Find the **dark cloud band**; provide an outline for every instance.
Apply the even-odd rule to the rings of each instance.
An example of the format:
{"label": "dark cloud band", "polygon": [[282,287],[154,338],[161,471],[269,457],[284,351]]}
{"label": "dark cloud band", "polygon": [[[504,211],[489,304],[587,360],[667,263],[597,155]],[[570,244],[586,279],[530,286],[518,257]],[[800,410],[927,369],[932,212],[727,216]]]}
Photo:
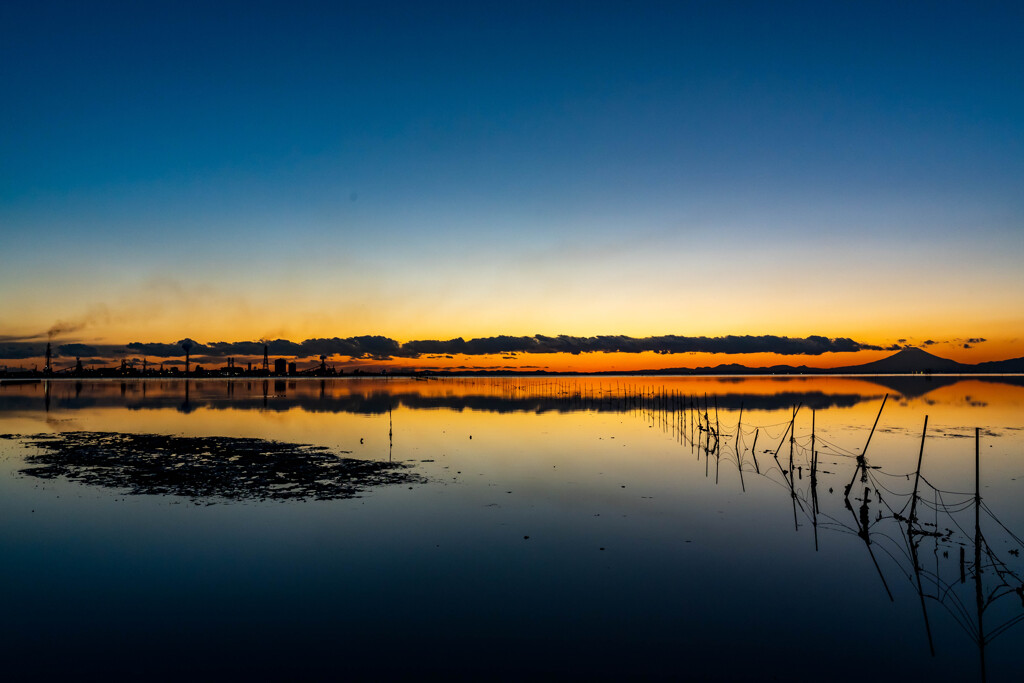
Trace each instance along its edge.
{"label": "dark cloud band", "polygon": [[[363,360],[416,359],[423,357],[534,354],[637,353],[681,354],[687,353],[734,354],[768,353],[791,356],[816,356],[828,353],[846,353],[867,350],[898,350],[902,345],[878,346],[843,337],[832,338],[815,335],[804,337],[732,335],[715,337],[666,335],[640,338],[620,335],[581,337],[565,335],[501,336],[468,339],[416,340],[404,343],[382,336],[315,338],[299,342],[283,339],[253,341],[200,343],[188,338],[173,343],[133,342],[126,345],[93,345],[69,343],[54,346],[54,355],[59,357],[131,355],[154,358],[183,358],[186,345],[192,357],[223,358],[231,356],[258,357],[263,355],[265,345],[269,356],[304,357],[337,356]],[[43,356],[45,344],[35,341],[0,341],[0,359],[23,359]]]}

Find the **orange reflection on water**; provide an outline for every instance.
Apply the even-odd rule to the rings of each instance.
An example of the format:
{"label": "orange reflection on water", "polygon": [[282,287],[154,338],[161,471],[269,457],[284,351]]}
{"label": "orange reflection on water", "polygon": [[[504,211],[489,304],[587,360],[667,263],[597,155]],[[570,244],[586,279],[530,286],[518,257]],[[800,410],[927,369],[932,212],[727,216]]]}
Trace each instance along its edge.
{"label": "orange reflection on water", "polygon": [[[959,491],[974,480],[974,428],[982,429],[982,473],[988,481],[1012,482],[1024,475],[1017,460],[1024,435],[1024,382],[1023,378],[905,377],[536,377],[400,378],[78,381],[70,380],[0,385],[0,433],[29,434],[48,431],[101,431],[258,438],[323,446],[361,458],[410,461],[444,481],[460,482],[469,476],[488,476],[529,488],[562,487],[578,478],[641,475],[651,483],[671,474],[677,493],[697,485],[683,475],[680,458],[693,459],[709,431],[699,425],[713,426],[725,445],[726,456],[702,464],[699,472],[732,487],[743,485],[740,474],[776,466],[775,454],[789,465],[788,427],[792,419],[797,481],[804,481],[810,449],[820,452],[822,473],[836,478],[828,487],[845,485],[855,468],[854,457],[868,448],[868,462],[906,484],[917,465],[924,418],[929,417],[923,470],[935,484]],[[551,480],[536,474],[555,465],[565,470]]]}

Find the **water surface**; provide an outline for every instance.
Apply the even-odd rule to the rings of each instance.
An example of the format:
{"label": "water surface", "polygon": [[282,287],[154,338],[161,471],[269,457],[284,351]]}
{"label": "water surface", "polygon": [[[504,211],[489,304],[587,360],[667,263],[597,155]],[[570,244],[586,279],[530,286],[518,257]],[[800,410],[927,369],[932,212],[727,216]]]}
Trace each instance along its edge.
{"label": "water surface", "polygon": [[[491,379],[430,379],[57,381],[0,385],[0,472],[0,577],[7,597],[0,641],[8,671],[25,675],[340,677],[392,678],[430,673],[462,678],[520,678],[542,672],[580,678],[649,678],[895,680],[912,676],[1019,681],[1017,653],[1024,642],[1021,547],[1024,530],[1024,387],[1020,378],[550,378]],[[237,455],[228,447],[242,439],[273,441],[297,458],[310,453],[409,472],[410,479],[332,480],[319,470],[290,496],[266,495],[293,462],[271,464],[249,479],[230,473],[231,487],[204,486]],[[96,443],[96,432],[138,456],[55,462],[45,443]],[[927,417],[920,479],[915,476]],[[812,479],[812,419],[817,466]],[[155,477],[162,489],[136,486]]]}

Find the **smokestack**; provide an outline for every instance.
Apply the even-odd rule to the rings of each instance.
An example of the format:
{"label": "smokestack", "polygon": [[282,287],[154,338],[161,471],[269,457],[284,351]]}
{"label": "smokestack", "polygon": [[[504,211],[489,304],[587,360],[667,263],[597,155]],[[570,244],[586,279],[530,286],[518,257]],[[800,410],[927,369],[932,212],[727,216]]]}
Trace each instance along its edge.
{"label": "smokestack", "polygon": [[51,364],[52,350],[52,346],[49,341],[46,348],[45,357],[44,374],[51,374],[52,370]]}
{"label": "smokestack", "polygon": [[264,346],[264,356],[263,367],[264,373],[269,374],[269,363],[268,356],[269,348],[266,343]]}
{"label": "smokestack", "polygon": [[182,342],[181,345],[186,355],[186,360],[185,375],[188,376],[190,371],[190,351],[192,347],[192,341],[187,339]]}

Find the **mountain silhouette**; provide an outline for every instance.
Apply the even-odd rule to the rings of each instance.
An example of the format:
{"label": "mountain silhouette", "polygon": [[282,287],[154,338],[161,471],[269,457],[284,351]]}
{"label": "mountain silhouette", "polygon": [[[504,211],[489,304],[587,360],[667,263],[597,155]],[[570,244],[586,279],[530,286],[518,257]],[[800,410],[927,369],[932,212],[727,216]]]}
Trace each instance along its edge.
{"label": "mountain silhouette", "polygon": [[966,364],[940,357],[916,347],[907,347],[888,357],[864,364],[822,369],[803,366],[778,365],[769,367],[749,367],[738,364],[725,364],[712,367],[680,368],[641,371],[627,374],[699,374],[729,375],[762,374],[785,375],[844,374],[881,375],[946,374],[1024,374],[1024,358],[985,362],[977,364]]}
{"label": "mountain silhouette", "polygon": [[894,374],[917,373],[960,373],[976,371],[974,365],[968,365],[940,357],[916,347],[909,347],[903,349],[891,356],[875,361],[863,364],[836,368],[831,371],[837,374]]}

